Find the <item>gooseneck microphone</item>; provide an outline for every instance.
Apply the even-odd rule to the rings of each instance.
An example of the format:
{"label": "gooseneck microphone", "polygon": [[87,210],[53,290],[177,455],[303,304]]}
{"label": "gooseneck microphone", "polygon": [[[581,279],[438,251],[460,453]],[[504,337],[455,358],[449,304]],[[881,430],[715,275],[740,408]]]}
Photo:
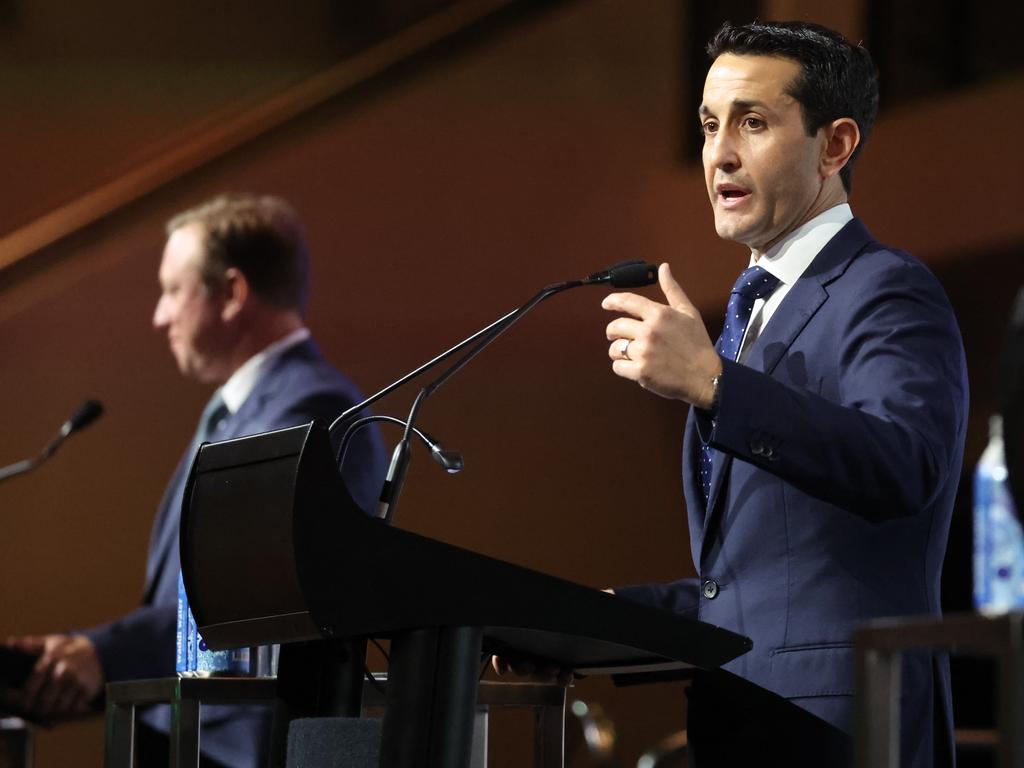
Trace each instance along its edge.
{"label": "gooseneck microphone", "polygon": [[626,261],[615,265],[605,270],[592,274],[582,281],[586,285],[602,284],[606,283],[617,288],[625,288],[640,287],[652,284],[657,281],[657,267],[642,261]]}
{"label": "gooseneck microphone", "polygon": [[[436,379],[421,390],[415,399],[406,422],[405,433],[395,448],[382,490],[376,516],[390,523],[395,511],[410,457],[410,437],[415,427],[415,421],[423,402],[457,372],[538,304],[554,295],[580,286],[605,284],[618,288],[634,288],[653,284],[657,279],[657,267],[646,262],[633,260],[621,263],[583,279],[552,284],[542,289],[520,307],[505,315],[399,379],[365,400],[342,413],[329,427],[332,433],[346,424],[359,412],[404,384],[468,347],[468,351],[459,358]],[[346,448],[344,439],[339,450],[340,456]]]}
{"label": "gooseneck microphone", "polygon": [[0,482],[31,471],[49,459],[69,436],[85,428],[91,424],[103,414],[104,410],[102,405],[99,401],[90,399],[84,402],[61,427],[56,437],[34,458],[20,461],[0,469]]}
{"label": "gooseneck microphone", "polygon": [[[431,452],[431,456],[448,474],[456,474],[464,468],[464,460],[460,452],[444,449],[440,443],[430,435],[414,425],[412,431]],[[407,427],[407,422],[395,417],[384,415],[372,415],[357,419],[349,425],[342,439],[342,448],[337,461],[338,466],[343,465],[350,441],[356,432],[374,422],[385,422],[395,424],[404,428]]]}
{"label": "gooseneck microphone", "polygon": [[[99,401],[90,399],[84,402],[61,427],[61,434],[64,439],[71,434],[81,430],[92,424],[95,421],[103,414],[104,410],[102,405]],[[52,450],[57,450],[55,446]]]}

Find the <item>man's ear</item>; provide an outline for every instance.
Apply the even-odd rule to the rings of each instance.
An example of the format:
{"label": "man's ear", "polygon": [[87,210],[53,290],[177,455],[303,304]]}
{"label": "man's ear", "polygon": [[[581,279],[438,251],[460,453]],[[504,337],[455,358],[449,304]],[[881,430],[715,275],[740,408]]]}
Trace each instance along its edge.
{"label": "man's ear", "polygon": [[230,321],[236,319],[243,311],[249,300],[251,289],[245,275],[239,270],[233,267],[226,270],[223,281],[224,303],[221,312],[223,321]]}
{"label": "man's ear", "polygon": [[823,178],[828,179],[839,173],[842,168],[846,166],[860,141],[860,132],[856,122],[850,118],[840,118],[822,127],[825,141],[820,160],[820,171]]}

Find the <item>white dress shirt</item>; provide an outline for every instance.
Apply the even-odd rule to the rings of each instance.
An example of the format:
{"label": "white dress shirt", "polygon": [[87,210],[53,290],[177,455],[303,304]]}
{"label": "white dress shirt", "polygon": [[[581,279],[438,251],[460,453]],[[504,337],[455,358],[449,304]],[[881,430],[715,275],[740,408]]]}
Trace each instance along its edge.
{"label": "white dress shirt", "polygon": [[220,389],[219,392],[226,406],[231,414],[236,413],[253,390],[261,374],[268,364],[287,350],[307,340],[312,335],[307,328],[302,327],[274,342],[252,357],[236,370]]}

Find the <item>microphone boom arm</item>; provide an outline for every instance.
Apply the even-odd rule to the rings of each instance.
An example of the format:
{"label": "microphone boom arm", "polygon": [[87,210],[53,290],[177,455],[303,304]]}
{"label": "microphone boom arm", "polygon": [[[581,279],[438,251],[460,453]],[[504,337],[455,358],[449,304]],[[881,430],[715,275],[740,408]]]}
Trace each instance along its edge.
{"label": "microphone boom arm", "polygon": [[95,400],[86,400],[62,426],[56,437],[51,440],[37,456],[14,463],[0,468],[0,482],[30,472],[42,464],[52,456],[69,436],[85,428],[102,415],[104,410],[102,404]]}
{"label": "microphone boom arm", "polygon": [[415,401],[407,419],[407,435],[418,414],[418,411],[424,400],[435,392],[450,378],[472,360],[498,337],[511,327],[538,304],[550,297],[569,289],[583,285],[584,281],[570,281],[547,286],[536,294],[526,303],[487,328],[475,346],[448,368],[436,379],[424,387]]}
{"label": "microphone boom arm", "polygon": [[508,313],[402,377],[339,415],[330,425],[329,430],[332,434],[352,417],[408,382],[479,340],[480,344],[441,376],[438,381],[429,386],[435,389],[474,357],[495,338],[538,303],[556,293],[585,284],[584,281],[570,281],[547,286],[536,294],[524,305]]}

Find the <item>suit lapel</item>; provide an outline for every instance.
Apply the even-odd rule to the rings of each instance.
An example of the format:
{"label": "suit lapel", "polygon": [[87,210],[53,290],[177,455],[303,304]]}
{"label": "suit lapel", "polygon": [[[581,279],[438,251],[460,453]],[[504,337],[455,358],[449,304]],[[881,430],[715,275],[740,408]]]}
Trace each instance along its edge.
{"label": "suit lapel", "polygon": [[179,513],[174,508],[176,504],[180,504],[180,490],[184,482],[183,478],[191,464],[191,457],[187,453],[180,460],[165,491],[158,508],[158,515],[152,531],[147,563],[144,602],[149,602],[158,576],[161,571],[173,544],[173,538],[178,528]]}
{"label": "suit lapel", "polygon": [[[748,352],[743,363],[770,376],[797,338],[828,298],[827,285],[842,275],[852,260],[872,238],[861,222],[855,217],[829,241],[790,290]],[[731,455],[718,451],[715,458],[701,538],[701,552],[711,522],[721,507],[719,499],[734,460]],[[699,461],[699,447],[695,446],[690,453],[690,461]]]}
{"label": "suit lapel", "polygon": [[767,324],[751,346],[743,364],[770,375],[814,315],[828,298],[827,292],[817,280],[800,278],[793,286]]}
{"label": "suit lapel", "polygon": [[282,375],[284,369],[300,358],[307,360],[318,358],[320,354],[314,340],[307,340],[287,350],[271,361],[269,366],[263,371],[253,389],[235,414],[230,417],[218,439],[228,439],[266,431],[270,428],[266,422],[266,404],[277,396],[283,386]]}
{"label": "suit lapel", "polygon": [[762,332],[752,345],[743,364],[771,375],[799,335],[828,298],[827,285],[839,277],[871,238],[859,220],[853,219],[828,242],[801,277],[792,287]]}

